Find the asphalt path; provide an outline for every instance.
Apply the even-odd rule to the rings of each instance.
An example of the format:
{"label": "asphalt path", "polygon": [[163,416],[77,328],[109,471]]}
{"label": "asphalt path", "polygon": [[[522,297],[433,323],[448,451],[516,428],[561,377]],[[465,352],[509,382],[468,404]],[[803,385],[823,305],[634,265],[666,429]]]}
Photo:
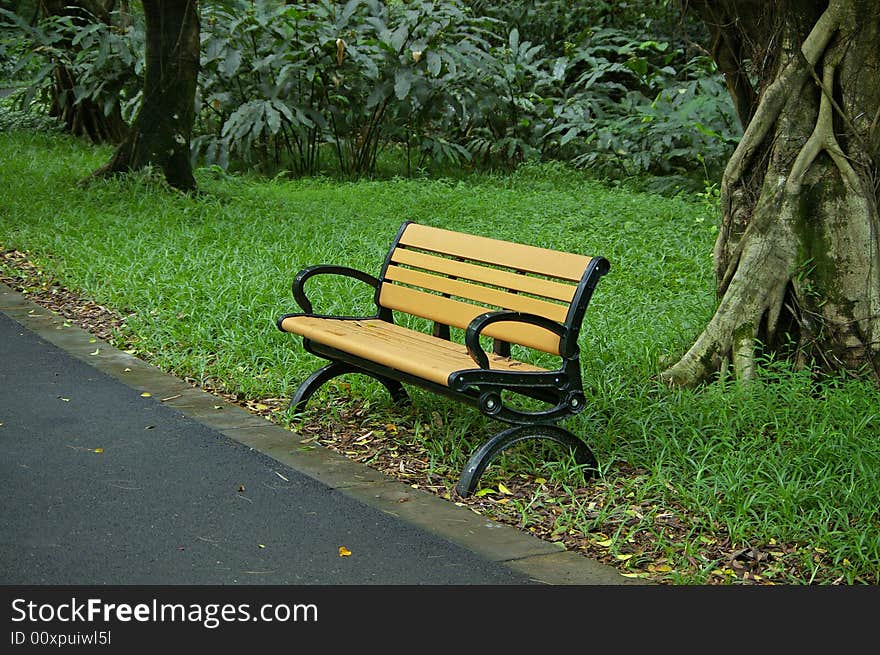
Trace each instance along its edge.
{"label": "asphalt path", "polygon": [[239,442],[124,384],[63,351],[0,312],[0,585],[460,585],[517,585],[535,582],[527,575],[474,553],[436,534],[363,503]]}

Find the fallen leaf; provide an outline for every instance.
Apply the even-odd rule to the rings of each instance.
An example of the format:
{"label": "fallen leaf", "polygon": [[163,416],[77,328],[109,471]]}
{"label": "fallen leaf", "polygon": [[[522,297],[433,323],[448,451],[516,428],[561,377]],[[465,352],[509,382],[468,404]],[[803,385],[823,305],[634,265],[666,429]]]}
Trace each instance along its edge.
{"label": "fallen leaf", "polygon": [[599,546],[607,548],[608,546],[609,548],[614,541],[613,537],[605,540],[598,541],[600,540],[595,540],[594,543]]}
{"label": "fallen leaf", "polygon": [[99,454],[103,453],[104,451],[104,449],[99,447],[100,448],[94,448],[92,452]]}
{"label": "fallen leaf", "polygon": [[151,397],[152,394],[148,392],[144,392],[140,394],[140,396],[146,398]]}
{"label": "fallen leaf", "polygon": [[258,544],[258,547],[261,549],[265,549],[265,545],[263,544]]}
{"label": "fallen leaf", "polygon": [[70,402],[70,400],[69,398],[61,397],[63,396],[58,396],[59,399],[65,402]]}
{"label": "fallen leaf", "polygon": [[339,549],[339,557],[346,557],[351,556],[352,553],[349,549],[344,546],[340,546]]}
{"label": "fallen leaf", "polygon": [[238,490],[238,492],[244,492],[245,490],[245,486],[243,485],[239,485]]}
{"label": "fallen leaf", "polygon": [[499,482],[497,486],[498,486],[498,490],[500,493],[505,494],[512,495],[513,493],[506,486]]}
{"label": "fallen leaf", "polygon": [[284,476],[276,471],[275,473],[278,477],[287,482],[289,482],[289,479]]}
{"label": "fallen leaf", "polygon": [[476,497],[481,497],[490,494],[498,493],[493,489],[491,488],[484,488],[479,490],[473,495]]}
{"label": "fallen leaf", "polygon": [[94,356],[99,354],[100,352],[100,348],[96,348],[96,350],[95,351],[90,353],[90,355]]}

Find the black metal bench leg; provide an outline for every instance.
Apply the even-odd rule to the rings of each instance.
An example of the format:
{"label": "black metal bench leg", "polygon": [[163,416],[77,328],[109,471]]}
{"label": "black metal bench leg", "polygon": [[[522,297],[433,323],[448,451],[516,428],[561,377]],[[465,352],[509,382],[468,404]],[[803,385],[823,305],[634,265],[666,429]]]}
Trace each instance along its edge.
{"label": "black metal bench leg", "polygon": [[547,439],[571,448],[574,452],[575,461],[580,465],[584,465],[589,469],[596,469],[598,463],[593,453],[583,441],[567,430],[553,425],[522,425],[509,428],[499,433],[486,442],[474,452],[464,468],[455,490],[461,497],[469,497],[476,491],[480,478],[491,461],[503,450],[519,442],[529,439]]}
{"label": "black metal bench leg", "polygon": [[306,380],[302,382],[292,397],[289,406],[293,413],[301,413],[312,396],[320,387],[333,378],[350,373],[357,373],[369,376],[383,384],[389,392],[395,404],[403,404],[409,402],[409,397],[401,383],[395,380],[374,374],[354,366],[338,362],[332,362],[311,374]]}

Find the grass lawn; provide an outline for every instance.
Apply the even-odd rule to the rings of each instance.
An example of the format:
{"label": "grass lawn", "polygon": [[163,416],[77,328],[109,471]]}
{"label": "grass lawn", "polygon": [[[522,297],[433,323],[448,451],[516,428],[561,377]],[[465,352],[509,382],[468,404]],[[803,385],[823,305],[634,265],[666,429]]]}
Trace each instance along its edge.
{"label": "grass lawn", "polygon": [[[188,197],[166,190],[147,175],[79,185],[78,181],[107,160],[110,152],[67,137],[0,132],[0,265],[5,281],[40,297],[68,288],[80,299],[108,309],[114,344],[199,385],[225,394],[314,440],[477,511],[616,566],[624,573],[668,584],[880,584],[880,392],[866,383],[842,378],[821,384],[779,362],[766,361],[759,385],[713,385],[697,390],[667,389],[655,380],[664,363],[687,349],[714,310],[711,256],[716,220],[712,208],[699,197],[671,198],[607,186],[553,166],[528,166],[509,176],[477,176],[455,180],[392,180],[341,182],[328,179],[262,180],[198,170],[201,195]],[[279,314],[297,310],[289,290],[298,269],[318,262],[345,265],[376,274],[397,228],[406,220],[610,259],[612,270],[599,284],[585,320],[580,346],[589,408],[564,425],[587,440],[600,460],[600,476],[588,480],[570,461],[547,463],[528,447],[510,452],[490,466],[477,497],[463,501],[451,491],[471,450],[501,427],[470,408],[413,389],[410,410],[392,408],[382,387],[356,375],[318,394],[303,417],[287,417],[283,401],[321,362],[301,349],[298,338],[278,332],[273,323]],[[370,309],[364,290],[338,279],[312,281],[309,292],[320,312],[352,314]]]}

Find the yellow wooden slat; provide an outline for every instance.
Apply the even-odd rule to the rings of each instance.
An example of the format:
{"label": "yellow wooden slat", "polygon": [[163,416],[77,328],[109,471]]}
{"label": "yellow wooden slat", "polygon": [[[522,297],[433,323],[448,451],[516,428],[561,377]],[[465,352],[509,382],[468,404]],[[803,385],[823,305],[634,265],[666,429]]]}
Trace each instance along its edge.
{"label": "yellow wooden slat", "polygon": [[390,265],[385,273],[385,279],[446,294],[486,305],[481,311],[495,310],[499,308],[541,315],[561,323],[565,321],[568,306],[537,299],[522,295],[517,295],[496,289],[451,279]]}
{"label": "yellow wooden slat", "polygon": [[[281,324],[282,329],[348,353],[445,386],[451,372],[476,368],[477,366],[462,346],[379,320],[348,320],[330,319],[306,316],[297,316],[284,319]],[[499,370],[544,372],[546,370],[516,360],[490,355],[490,368]]]}
{"label": "yellow wooden slat", "polygon": [[[379,301],[381,306],[403,312],[462,329],[466,328],[475,317],[486,312],[486,308],[431,294],[426,292],[392,284],[382,284]],[[482,334],[509,342],[538,349],[555,355],[559,355],[559,336],[537,326],[513,322],[493,323]]]}
{"label": "yellow wooden slat", "polygon": [[411,223],[406,228],[400,240],[401,245],[486,263],[577,282],[580,280],[591,258],[586,256],[456,232],[438,228]]}
{"label": "yellow wooden slat", "polygon": [[444,258],[412,250],[396,248],[391,257],[392,262],[486,284],[506,289],[571,303],[576,287],[572,285],[535,277]]}

